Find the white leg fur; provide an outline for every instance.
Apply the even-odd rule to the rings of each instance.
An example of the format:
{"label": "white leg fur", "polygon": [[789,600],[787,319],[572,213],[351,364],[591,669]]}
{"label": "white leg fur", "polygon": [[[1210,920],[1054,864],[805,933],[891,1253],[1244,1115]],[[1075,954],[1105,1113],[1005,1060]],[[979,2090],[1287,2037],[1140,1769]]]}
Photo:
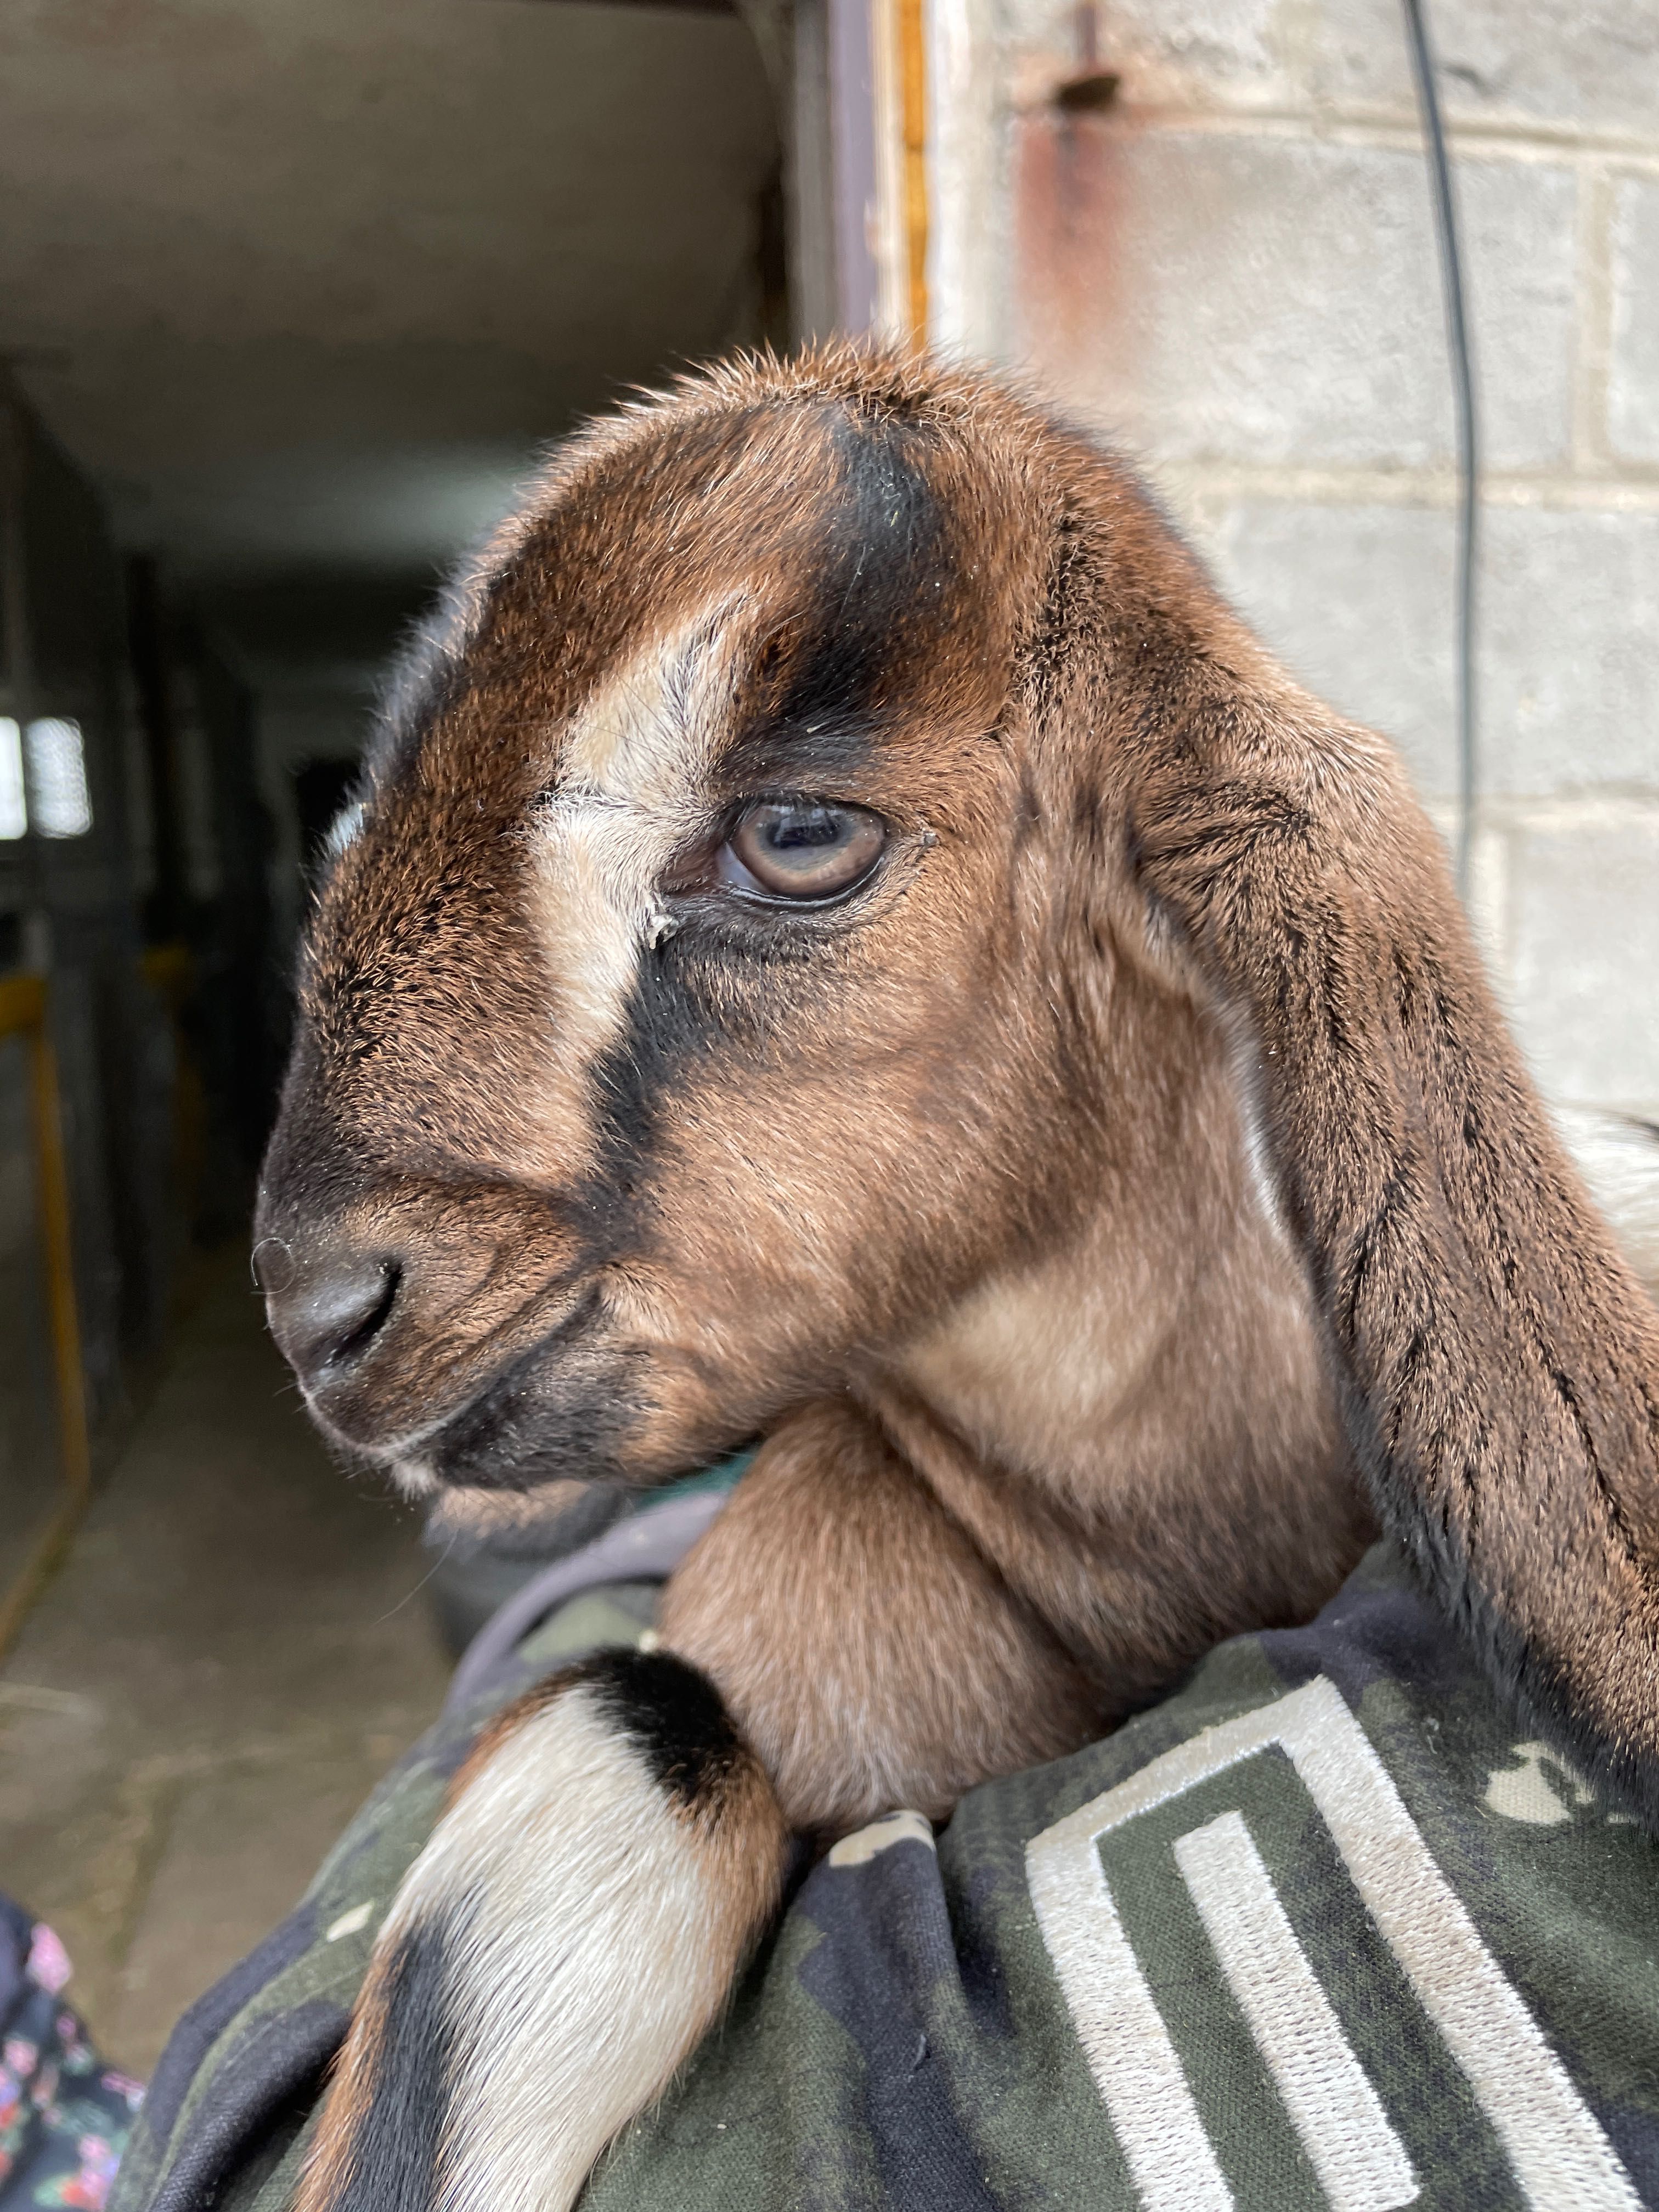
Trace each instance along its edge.
{"label": "white leg fur", "polygon": [[[783,1834],[767,1788],[745,1753],[740,1785],[723,1808],[687,1798],[628,1729],[602,1687],[578,1679],[520,1720],[474,1771],[406,1877],[380,1936],[376,1960],[387,1964],[426,1945],[437,1962],[424,1998],[399,2014],[398,1996],[366,2027],[356,2082],[337,2081],[338,2146],[328,2152],[329,2118],[304,2205],[372,2209],[387,2201],[389,2176],[367,2172],[347,2134],[382,2094],[397,2107],[420,2100],[419,2063],[399,2043],[417,2036],[441,2045],[442,2115],[422,2201],[439,2212],[558,2212],[574,2203],[593,2163],[622,2126],[656,2098],[719,2013],[749,1942],[772,1908]],[[350,2045],[341,2073],[354,2070]]]}

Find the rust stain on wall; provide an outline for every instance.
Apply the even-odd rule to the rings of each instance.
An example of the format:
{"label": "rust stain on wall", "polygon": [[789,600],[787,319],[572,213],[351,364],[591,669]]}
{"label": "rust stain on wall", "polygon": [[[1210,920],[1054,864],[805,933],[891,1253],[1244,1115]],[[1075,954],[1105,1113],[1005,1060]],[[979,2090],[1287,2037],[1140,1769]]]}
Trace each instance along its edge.
{"label": "rust stain on wall", "polygon": [[1073,113],[1051,105],[1026,112],[1017,126],[1015,303],[1021,354],[1063,399],[1098,401],[1102,393],[1133,390],[1144,319],[1125,273],[1134,207],[1126,149],[1139,131],[1130,113]]}

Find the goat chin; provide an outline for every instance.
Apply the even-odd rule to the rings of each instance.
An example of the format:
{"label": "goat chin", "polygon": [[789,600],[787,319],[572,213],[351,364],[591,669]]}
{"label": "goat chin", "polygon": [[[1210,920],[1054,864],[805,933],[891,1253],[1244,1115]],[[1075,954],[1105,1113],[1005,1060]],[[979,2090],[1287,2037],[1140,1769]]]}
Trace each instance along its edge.
{"label": "goat chin", "polygon": [[559,2212],[574,2203],[593,2163],[623,2125],[655,2099],[720,2012],[744,1955],[776,1906],[787,1838],[773,1790],[704,1676],[670,1656],[612,1652],[550,1680],[501,1717],[460,1777],[453,1802],[393,1901],[329,2094],[297,2202],[299,2212],[403,2212],[427,2204],[450,2212]]}

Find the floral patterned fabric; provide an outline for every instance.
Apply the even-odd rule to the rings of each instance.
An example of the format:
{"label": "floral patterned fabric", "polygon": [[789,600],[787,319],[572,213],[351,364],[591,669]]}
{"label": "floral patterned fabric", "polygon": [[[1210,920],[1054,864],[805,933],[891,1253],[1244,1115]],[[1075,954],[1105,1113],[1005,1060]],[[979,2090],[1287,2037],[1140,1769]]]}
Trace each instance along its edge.
{"label": "floral patterned fabric", "polygon": [[143,2093],[141,2083],[102,2065],[76,2014],[60,1999],[71,1965],[55,1933],[9,1899],[0,1897],[0,2212],[23,2212],[24,2207],[70,2207],[102,2212]]}

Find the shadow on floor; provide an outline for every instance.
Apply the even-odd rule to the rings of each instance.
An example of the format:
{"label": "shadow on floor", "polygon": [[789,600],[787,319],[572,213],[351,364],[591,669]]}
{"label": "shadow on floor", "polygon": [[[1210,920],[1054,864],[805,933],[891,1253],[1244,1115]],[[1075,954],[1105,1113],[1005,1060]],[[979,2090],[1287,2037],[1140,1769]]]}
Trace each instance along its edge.
{"label": "shadow on floor", "polygon": [[217,1266],[179,1337],[160,1388],[85,1522],[70,1555],[0,1671],[0,1886],[57,1927],[76,1966],[70,1990],[110,2060],[141,2075],[151,2069],[176,2015],[284,1913],[378,1776],[436,1713],[448,1671],[417,1587],[430,1564],[408,1514],[343,1477],[321,1449],[273,1346],[240,1251]]}

